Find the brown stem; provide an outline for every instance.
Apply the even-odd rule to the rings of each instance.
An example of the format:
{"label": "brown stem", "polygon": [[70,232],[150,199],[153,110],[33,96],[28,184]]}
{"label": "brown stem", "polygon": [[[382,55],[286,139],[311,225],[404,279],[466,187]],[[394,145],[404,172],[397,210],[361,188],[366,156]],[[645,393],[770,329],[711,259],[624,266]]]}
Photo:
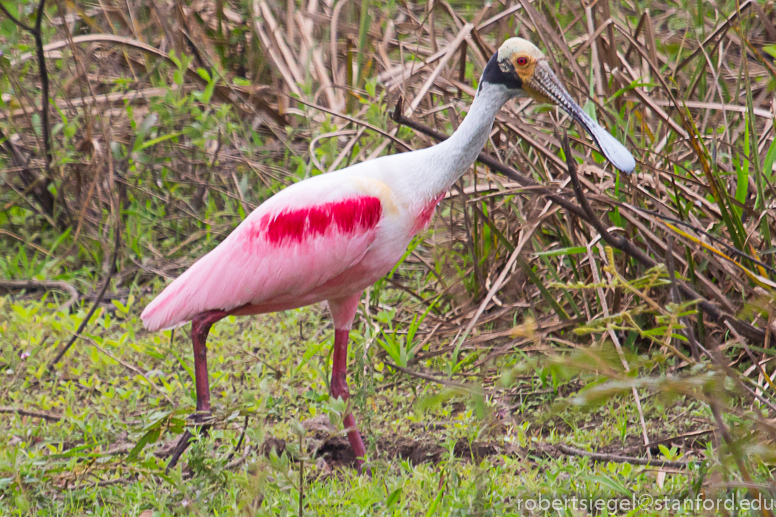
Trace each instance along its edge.
{"label": "brown stem", "polygon": [[567,455],[589,457],[596,461],[608,462],[625,463],[655,467],[678,468],[687,468],[691,462],[681,461],[657,460],[646,458],[629,457],[616,454],[606,454],[586,451],[560,444],[558,450]]}
{"label": "brown stem", "polygon": [[[737,443],[731,436],[727,427],[724,422],[715,397],[714,393],[707,393],[708,398],[713,416],[721,434],[731,453],[742,477],[749,487],[748,489],[753,500],[759,500],[761,497],[759,490],[754,486],[743,459],[743,453]],[[762,513],[763,517],[767,517],[773,515],[768,510],[763,508]]]}
{"label": "brown stem", "polygon": [[45,4],[45,0],[40,0],[37,12],[37,16],[34,31],[32,31],[35,41],[42,88],[41,95],[41,121],[45,152],[45,166],[46,174],[50,179],[50,166],[53,159],[51,144],[49,116],[49,80],[46,65],[45,54],[42,36],[42,29],[43,11]]}
{"label": "brown stem", "polygon": [[[666,265],[671,283],[671,295],[675,304],[680,305],[682,302],[682,298],[679,292],[675,271],[674,257],[673,252],[673,237],[668,235],[666,241],[667,246],[666,251]],[[690,343],[691,347],[692,356],[695,361],[699,361],[700,357],[698,344],[695,337],[693,329],[689,322],[688,318],[684,317],[679,319],[685,328],[683,332]]]}
{"label": "brown stem", "polygon": [[[64,355],[75,342],[83,331],[102,300],[109,285],[112,277],[117,271],[117,260],[120,247],[120,228],[118,223],[114,229],[115,236],[114,247],[110,261],[110,268],[103,284],[89,312],[81,323],[71,339],[60,351],[55,358],[48,365],[48,372],[52,373],[57,363],[61,360]],[[117,223],[120,221],[120,217],[117,217]],[[121,206],[119,204],[119,214],[121,210]]]}
{"label": "brown stem", "polygon": [[[37,15],[34,27],[29,26],[12,16],[8,10],[0,3],[0,9],[6,17],[23,30],[30,33],[34,38],[41,82],[41,126],[45,156],[44,167],[46,174],[45,184],[42,188],[49,196],[39,201],[47,215],[53,216],[54,207],[53,198],[48,191],[48,186],[51,180],[51,173],[50,168],[53,157],[50,129],[49,114],[49,84],[42,33],[43,10],[45,5],[45,0],[40,0],[37,9]],[[58,224],[65,224],[61,220]]]}

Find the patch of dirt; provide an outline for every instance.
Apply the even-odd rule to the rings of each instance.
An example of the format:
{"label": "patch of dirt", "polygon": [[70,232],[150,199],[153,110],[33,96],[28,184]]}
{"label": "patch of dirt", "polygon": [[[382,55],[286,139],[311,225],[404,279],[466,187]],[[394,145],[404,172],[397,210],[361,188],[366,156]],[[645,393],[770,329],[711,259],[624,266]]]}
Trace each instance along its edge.
{"label": "patch of dirt", "polygon": [[440,462],[442,457],[446,450],[438,444],[414,440],[410,438],[401,438],[392,444],[386,444],[381,448],[386,451],[386,456],[390,458],[397,458],[407,460],[413,465],[418,465],[424,463],[431,463],[435,464]]}
{"label": "patch of dirt", "polygon": [[[438,443],[425,440],[417,440],[406,438],[391,439],[379,439],[379,459],[386,460],[408,460],[413,466],[425,463],[438,464],[447,453],[447,449]],[[310,453],[315,452],[316,457],[323,461],[331,468],[355,468],[356,464],[355,455],[346,437],[335,435],[323,438],[315,444],[315,440],[310,442]],[[503,452],[496,444],[484,442],[477,442],[471,443],[467,440],[462,438],[457,441],[453,450],[455,456],[466,461],[480,462],[487,457],[499,454]],[[267,456],[273,448],[279,456],[286,448],[286,440],[270,437],[262,444],[261,452]]]}
{"label": "patch of dirt", "polygon": [[273,449],[279,457],[286,449],[286,442],[285,440],[272,437],[268,437],[263,443],[260,449],[261,453],[268,457]]}
{"label": "patch of dirt", "polygon": [[[387,457],[408,460],[414,465],[425,463],[439,463],[447,450],[439,444],[426,441],[418,441],[407,438],[402,438],[384,448]],[[452,452],[457,458],[478,462],[489,456],[499,454],[500,450],[496,445],[490,443],[478,442],[471,443],[467,440],[462,438],[457,441]]]}
{"label": "patch of dirt", "polygon": [[469,443],[469,441],[465,439],[459,439],[454,448],[454,453],[456,457],[469,460],[478,463],[487,457],[496,455],[502,452],[499,447],[494,444],[485,442],[477,442]]}
{"label": "patch of dirt", "polygon": [[342,436],[332,436],[324,441],[319,447],[316,456],[323,459],[331,468],[342,467],[350,467],[355,468],[356,464],[356,458],[354,453],[347,438]]}

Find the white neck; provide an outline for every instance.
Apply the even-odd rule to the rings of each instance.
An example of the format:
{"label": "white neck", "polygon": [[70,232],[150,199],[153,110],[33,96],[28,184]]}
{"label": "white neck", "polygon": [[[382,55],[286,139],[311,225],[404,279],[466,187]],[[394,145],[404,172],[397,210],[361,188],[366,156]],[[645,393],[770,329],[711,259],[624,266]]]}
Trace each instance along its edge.
{"label": "white neck", "polygon": [[476,159],[486,142],[498,111],[513,95],[505,86],[483,83],[474,100],[466,117],[451,137],[444,141],[423,151],[426,162],[431,168],[423,178],[418,178],[421,195],[427,199],[436,197],[443,193],[466,172]]}

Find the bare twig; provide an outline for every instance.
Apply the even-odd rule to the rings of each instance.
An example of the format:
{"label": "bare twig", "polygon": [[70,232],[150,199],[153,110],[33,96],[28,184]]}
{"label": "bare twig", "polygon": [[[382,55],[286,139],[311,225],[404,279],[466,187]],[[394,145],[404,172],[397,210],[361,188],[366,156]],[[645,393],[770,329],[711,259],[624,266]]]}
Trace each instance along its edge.
{"label": "bare twig", "polygon": [[[632,386],[632,391],[639,416],[642,429],[642,435],[645,446],[648,446],[650,442],[645,421],[640,397],[636,386]],[[630,372],[630,366],[625,355],[618,337],[614,329],[607,325],[608,333],[615,347],[625,372]],[[595,284],[600,284],[601,282],[597,266],[592,253],[591,246],[587,246],[587,252],[589,264]],[[599,287],[597,289],[600,302],[604,317],[608,318],[610,313],[603,288]],[[608,265],[613,269],[615,265],[613,263]]]}
{"label": "bare twig", "polygon": [[[42,22],[44,14],[45,0],[40,0],[36,12],[36,18],[34,27],[30,27],[14,17],[10,13],[1,3],[0,8],[4,15],[20,28],[30,33],[34,38],[41,82],[41,107],[40,111],[41,121],[41,126],[45,155],[44,165],[46,173],[46,187],[48,187],[51,175],[50,166],[53,159],[52,146],[50,133],[49,110],[49,80],[46,65],[46,61],[42,36]],[[47,215],[53,216],[53,203]],[[49,210],[48,206],[43,209]]]}
{"label": "bare twig", "polygon": [[468,391],[472,391],[472,387],[461,383],[419,372],[396,365],[388,361],[383,361],[385,365],[393,369],[414,377],[445,386],[460,388]]}
{"label": "bare twig", "polygon": [[26,409],[10,407],[0,406],[0,413],[15,413],[20,415],[43,419],[48,421],[57,422],[63,418],[59,415],[57,415],[35,411],[26,410]]}
{"label": "bare twig", "polygon": [[514,265],[524,246],[531,238],[534,232],[543,219],[548,215],[549,203],[544,208],[541,215],[535,220],[530,222],[520,233],[519,241],[517,245],[497,278],[476,312],[469,322],[465,330],[459,339],[461,343],[466,339],[495,294],[499,291],[507,275]]}
{"label": "bare twig", "polygon": [[[110,267],[103,284],[98,294],[92,307],[77,329],[70,341],[61,349],[53,360],[49,363],[48,368],[49,373],[52,373],[56,365],[75,342],[86,327],[90,319],[101,302],[104,295],[110,283],[112,277],[117,271],[117,260],[120,247],[120,227],[117,223],[114,232],[115,234],[114,247],[110,261]],[[117,222],[121,219],[117,215]]]}
{"label": "bare twig", "polygon": [[[666,265],[672,287],[671,292],[674,303],[678,305],[682,302],[677,284],[674,265],[673,242],[673,237],[668,234],[666,241],[667,246],[666,255]],[[692,356],[695,361],[699,361],[700,357],[698,344],[695,338],[694,332],[687,317],[683,317],[679,319],[685,327],[683,332],[690,343],[691,347]]]}
{"label": "bare twig", "polygon": [[68,283],[63,281],[42,281],[30,279],[28,280],[0,280],[0,288],[13,289],[41,289],[52,290],[56,289],[65,291],[70,294],[70,299],[58,308],[59,311],[67,311],[73,304],[77,303],[80,297],[78,292],[75,287]]}
{"label": "bare twig", "polygon": [[407,110],[406,115],[408,116],[412,114],[444,68],[449,60],[461,45],[469,34],[473,28],[473,24],[466,24],[453,41],[446,47],[445,52],[433,72],[429,76],[414,99],[410,104]]}
{"label": "bare twig", "polygon": [[702,430],[688,432],[680,435],[651,441],[648,445],[636,445],[619,451],[620,456],[631,452],[641,450],[647,447],[654,447],[660,444],[672,443],[681,440],[702,436],[707,434],[714,433],[715,429],[706,429]]}
{"label": "bare twig", "polygon": [[247,429],[249,420],[249,416],[250,415],[246,414],[244,423],[242,431],[237,443],[234,448],[227,457],[224,461],[227,463],[231,461],[235,454],[241,448]]}
{"label": "bare twig", "polygon": [[[741,476],[747,484],[752,485],[752,479],[744,463],[743,456],[743,452],[740,447],[738,442],[733,439],[728,429],[723,420],[718,403],[714,394],[709,393],[709,400],[712,412],[720,432],[732,455],[736,463]],[[750,486],[749,491],[754,500],[760,500],[759,490]],[[769,511],[763,508],[762,513],[763,517],[773,515]]]}
{"label": "bare twig", "polygon": [[391,134],[380,129],[373,125],[358,119],[331,110],[319,105],[297,98],[293,98],[293,100],[312,108],[342,118],[360,126],[365,127],[389,139],[403,148],[408,151],[414,150],[407,144]]}
{"label": "bare twig", "polygon": [[644,458],[638,458],[613,454],[609,454],[590,452],[561,444],[557,446],[557,450],[568,455],[588,457],[596,461],[622,463],[628,463],[638,465],[657,467],[677,468],[682,469],[690,466],[693,462],[677,461],[659,460]]}

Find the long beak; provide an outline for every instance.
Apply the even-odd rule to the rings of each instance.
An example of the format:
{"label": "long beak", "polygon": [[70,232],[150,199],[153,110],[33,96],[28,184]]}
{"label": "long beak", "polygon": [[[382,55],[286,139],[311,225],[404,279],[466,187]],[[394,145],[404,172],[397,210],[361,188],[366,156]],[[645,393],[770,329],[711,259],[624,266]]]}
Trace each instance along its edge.
{"label": "long beak", "polygon": [[583,126],[596,142],[601,151],[612,164],[618,169],[629,174],[635,169],[635,161],[632,155],[621,143],[583,111],[581,107],[575,102],[559,81],[546,61],[542,60],[536,66],[530,83],[529,87],[539,96],[559,106],[575,120]]}

